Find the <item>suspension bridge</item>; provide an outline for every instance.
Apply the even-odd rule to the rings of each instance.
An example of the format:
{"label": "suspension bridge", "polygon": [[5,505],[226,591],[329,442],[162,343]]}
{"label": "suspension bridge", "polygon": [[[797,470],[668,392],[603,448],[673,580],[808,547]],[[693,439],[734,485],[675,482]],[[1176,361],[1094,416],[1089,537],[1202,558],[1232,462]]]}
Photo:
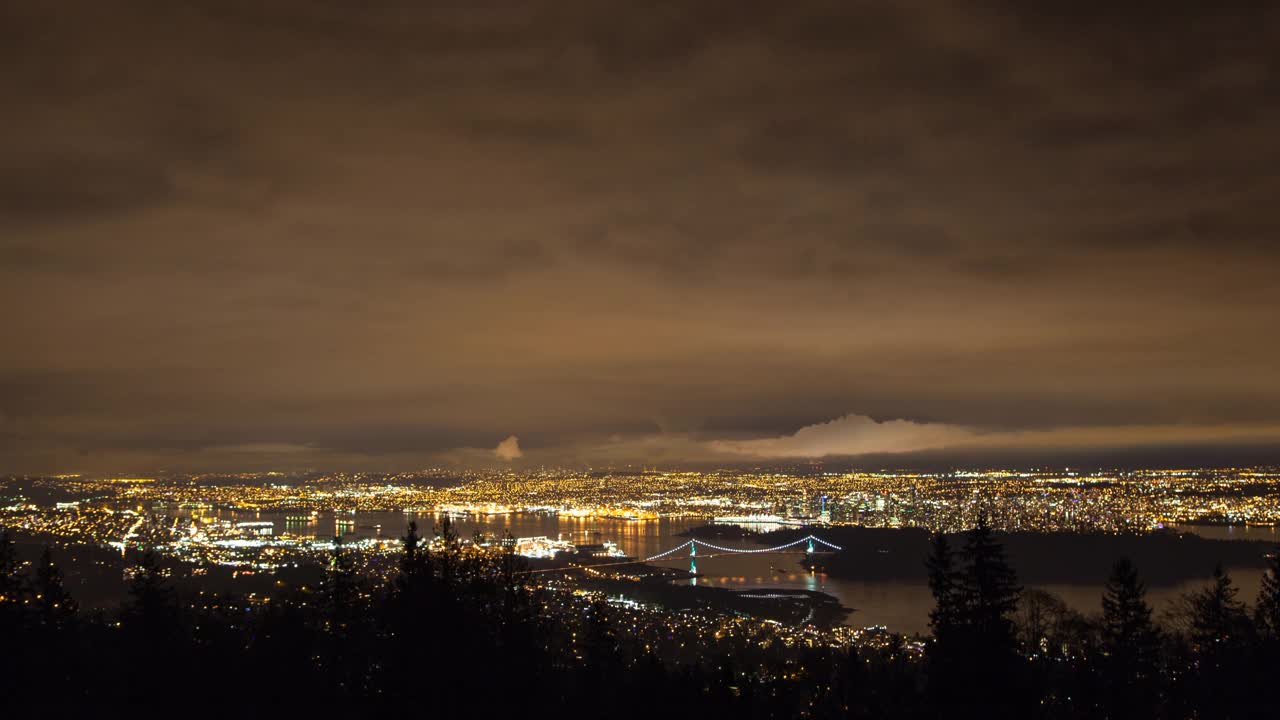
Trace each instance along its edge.
{"label": "suspension bridge", "polygon": [[[701,540],[695,538],[661,553],[647,558],[641,561],[646,563],[671,556],[685,548],[689,548],[690,568],[690,574],[697,575],[697,549],[699,545],[716,551],[720,554],[764,554],[784,552],[791,548],[802,544],[806,545],[805,554],[811,555],[817,552],[815,542],[831,551],[838,551],[844,549],[811,534],[792,542],[769,548],[734,548],[721,546]],[[704,557],[714,557],[715,555],[706,556],[704,552]]]}
{"label": "suspension bridge", "polygon": [[[794,541],[776,546],[764,548],[736,548],[723,546],[694,538],[653,556],[610,563],[594,563],[582,566],[572,565],[566,568],[558,568],[524,571],[528,573],[554,572],[581,568],[594,568],[647,563],[672,557],[687,548],[690,565],[689,574],[698,575],[696,562],[699,557],[708,558],[731,555],[744,555],[798,552],[790,549],[804,545],[804,554],[811,556],[816,553],[823,553],[844,550],[839,546],[811,534]],[[700,557],[698,551],[699,546],[705,549]],[[709,554],[705,550],[715,551]]]}

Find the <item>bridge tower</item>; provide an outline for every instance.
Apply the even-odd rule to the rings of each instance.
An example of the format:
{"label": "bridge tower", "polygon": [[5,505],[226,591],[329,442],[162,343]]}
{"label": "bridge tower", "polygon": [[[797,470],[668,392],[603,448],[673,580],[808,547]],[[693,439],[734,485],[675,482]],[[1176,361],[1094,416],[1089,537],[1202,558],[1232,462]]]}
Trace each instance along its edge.
{"label": "bridge tower", "polygon": [[690,574],[697,576],[696,555],[696,543],[690,542]]}
{"label": "bridge tower", "polygon": [[810,556],[814,553],[814,544],[812,536],[808,540],[807,545],[806,554]]}

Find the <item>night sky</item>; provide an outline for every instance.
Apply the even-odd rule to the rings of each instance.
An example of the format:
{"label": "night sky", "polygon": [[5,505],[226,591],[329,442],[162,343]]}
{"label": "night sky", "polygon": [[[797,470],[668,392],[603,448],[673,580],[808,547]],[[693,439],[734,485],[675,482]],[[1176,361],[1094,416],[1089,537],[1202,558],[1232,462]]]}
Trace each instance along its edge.
{"label": "night sky", "polygon": [[933,1],[750,2],[175,0],[60,1],[0,3],[0,472],[483,466],[729,463],[953,449],[982,452],[1276,444],[1280,429],[1280,4],[1255,2]]}

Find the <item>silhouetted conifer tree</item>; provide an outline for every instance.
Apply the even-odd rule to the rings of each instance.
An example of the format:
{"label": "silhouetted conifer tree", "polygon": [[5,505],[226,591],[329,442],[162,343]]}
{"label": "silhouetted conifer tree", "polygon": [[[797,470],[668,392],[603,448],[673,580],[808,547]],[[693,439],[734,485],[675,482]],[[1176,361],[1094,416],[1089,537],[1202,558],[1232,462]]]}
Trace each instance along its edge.
{"label": "silhouetted conifer tree", "polygon": [[133,568],[129,584],[129,597],[121,613],[123,625],[126,655],[122,689],[128,701],[132,702],[176,696],[179,691],[178,673],[188,660],[181,630],[181,619],[175,593],[169,583],[154,551],[147,548]]}
{"label": "silhouetted conifer tree", "polygon": [[1219,566],[1214,569],[1211,582],[1204,588],[1183,596],[1180,616],[1175,616],[1186,630],[1191,655],[1188,670],[1179,683],[1179,691],[1185,695],[1188,707],[1204,717],[1243,717],[1243,707],[1250,703],[1251,650],[1256,638],[1251,620],[1229,575]]}
{"label": "silhouetted conifer tree", "polygon": [[961,556],[965,564],[959,588],[965,623],[971,634],[973,647],[983,658],[996,662],[1012,657],[1016,646],[1015,628],[1012,618],[1017,606],[1021,591],[1014,572],[1006,559],[1004,551],[984,517],[979,517],[977,524],[966,535],[966,541]]}
{"label": "silhouetted conifer tree", "polygon": [[12,622],[16,625],[19,621],[25,590],[25,579],[20,575],[16,552],[16,546],[10,532],[6,530],[0,533],[0,622]]}
{"label": "silhouetted conifer tree", "polygon": [[420,596],[429,586],[431,579],[431,560],[429,552],[423,546],[422,540],[418,533],[417,523],[410,521],[406,535],[402,540],[403,553],[400,559],[400,573],[396,580],[396,586],[399,591],[408,595],[415,601],[421,602]]}
{"label": "silhouetted conifer tree", "polygon": [[1190,638],[1199,653],[1210,656],[1247,640],[1251,629],[1248,616],[1242,602],[1238,600],[1238,590],[1229,576],[1220,565],[1214,568],[1211,584],[1188,597]]}
{"label": "silhouetted conifer tree", "polygon": [[159,562],[157,554],[152,549],[147,549],[134,567],[129,586],[129,603],[125,609],[126,618],[150,632],[167,630],[175,619],[176,610],[174,593],[167,580]]}
{"label": "silhouetted conifer tree", "polygon": [[954,633],[963,620],[964,611],[959,589],[960,582],[955,562],[955,556],[945,535],[937,532],[932,538],[930,555],[925,559],[928,572],[929,586],[935,601],[935,607],[930,613],[930,624],[936,643],[943,648],[954,639]]}
{"label": "silhouetted conifer tree", "polygon": [[1015,575],[984,517],[980,517],[975,527],[966,534],[964,547],[959,555],[962,565],[957,569],[946,540],[936,537],[927,563],[930,574],[930,585],[938,604],[930,618],[936,632],[942,633],[935,641],[930,667],[930,686],[936,703],[949,707],[959,705],[972,712],[979,708],[995,717],[1010,714],[1015,703],[1011,695],[1011,677],[1016,668],[1016,630],[1012,617],[1016,610],[1021,591]]}
{"label": "silhouetted conifer tree", "polygon": [[335,536],[321,592],[321,609],[325,633],[320,642],[322,662],[328,674],[328,689],[341,698],[360,697],[366,690],[372,670],[367,654],[370,649],[362,620],[368,615],[361,612],[360,586],[355,570],[352,555],[344,548],[341,536]]}
{"label": "silhouetted conifer tree", "polygon": [[1136,568],[1126,557],[1115,563],[1105,587],[1102,603],[1103,612],[1101,629],[1103,649],[1110,655],[1119,656],[1139,651],[1150,652],[1155,650],[1158,639],[1158,631],[1152,620],[1152,611],[1145,599],[1145,585],[1139,580]]}
{"label": "silhouetted conifer tree", "polygon": [[929,668],[930,690],[936,702],[948,705],[960,695],[966,680],[961,664],[967,650],[964,626],[965,615],[955,554],[947,537],[941,531],[932,537],[930,551],[926,559],[929,584],[936,605],[930,613],[930,626],[933,632],[933,641],[929,647]]}
{"label": "silhouetted conifer tree", "polygon": [[63,628],[73,620],[76,614],[78,607],[65,588],[61,571],[53,561],[50,548],[46,546],[43,551],[37,567],[33,586],[38,622],[45,627],[58,629]]}
{"label": "silhouetted conifer tree", "polygon": [[1254,682],[1249,691],[1259,697],[1274,697],[1275,683],[1280,676],[1280,546],[1270,555],[1262,577],[1254,614],[1259,646],[1252,663]]}
{"label": "silhouetted conifer tree", "polygon": [[1255,610],[1256,622],[1260,633],[1273,641],[1280,640],[1280,546],[1268,557],[1268,564],[1263,574]]}
{"label": "silhouetted conifer tree", "polygon": [[436,541],[437,548],[435,552],[440,579],[446,585],[450,585],[455,579],[460,565],[460,546],[459,537],[448,514],[444,514],[435,529]]}
{"label": "silhouetted conifer tree", "polygon": [[322,598],[325,615],[326,629],[335,635],[342,636],[348,632],[355,611],[358,589],[351,558],[343,549],[341,537],[335,536],[322,591]]}
{"label": "silhouetted conifer tree", "polygon": [[1114,565],[1102,599],[1102,616],[1100,630],[1101,650],[1104,656],[1101,663],[1102,681],[1111,711],[1120,717],[1133,717],[1156,704],[1157,675],[1160,634],[1152,619],[1152,612],[1145,598],[1145,586],[1139,579],[1136,569],[1128,559],[1122,559]]}
{"label": "silhouetted conifer tree", "polygon": [[19,675],[22,666],[21,649],[23,642],[25,579],[19,574],[15,543],[7,530],[0,533],[0,693],[6,698],[15,692],[22,681]]}

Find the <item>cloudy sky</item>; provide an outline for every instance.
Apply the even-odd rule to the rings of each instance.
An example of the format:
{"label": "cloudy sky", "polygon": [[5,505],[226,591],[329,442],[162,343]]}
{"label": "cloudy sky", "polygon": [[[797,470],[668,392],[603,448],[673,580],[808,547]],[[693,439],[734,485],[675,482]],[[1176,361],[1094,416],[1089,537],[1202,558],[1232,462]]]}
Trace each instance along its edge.
{"label": "cloudy sky", "polygon": [[439,464],[748,462],[960,448],[979,450],[1277,444],[1280,429],[1280,5],[1251,2],[746,2],[207,0],[58,1],[0,5],[0,324],[0,472],[289,467],[411,468]]}

